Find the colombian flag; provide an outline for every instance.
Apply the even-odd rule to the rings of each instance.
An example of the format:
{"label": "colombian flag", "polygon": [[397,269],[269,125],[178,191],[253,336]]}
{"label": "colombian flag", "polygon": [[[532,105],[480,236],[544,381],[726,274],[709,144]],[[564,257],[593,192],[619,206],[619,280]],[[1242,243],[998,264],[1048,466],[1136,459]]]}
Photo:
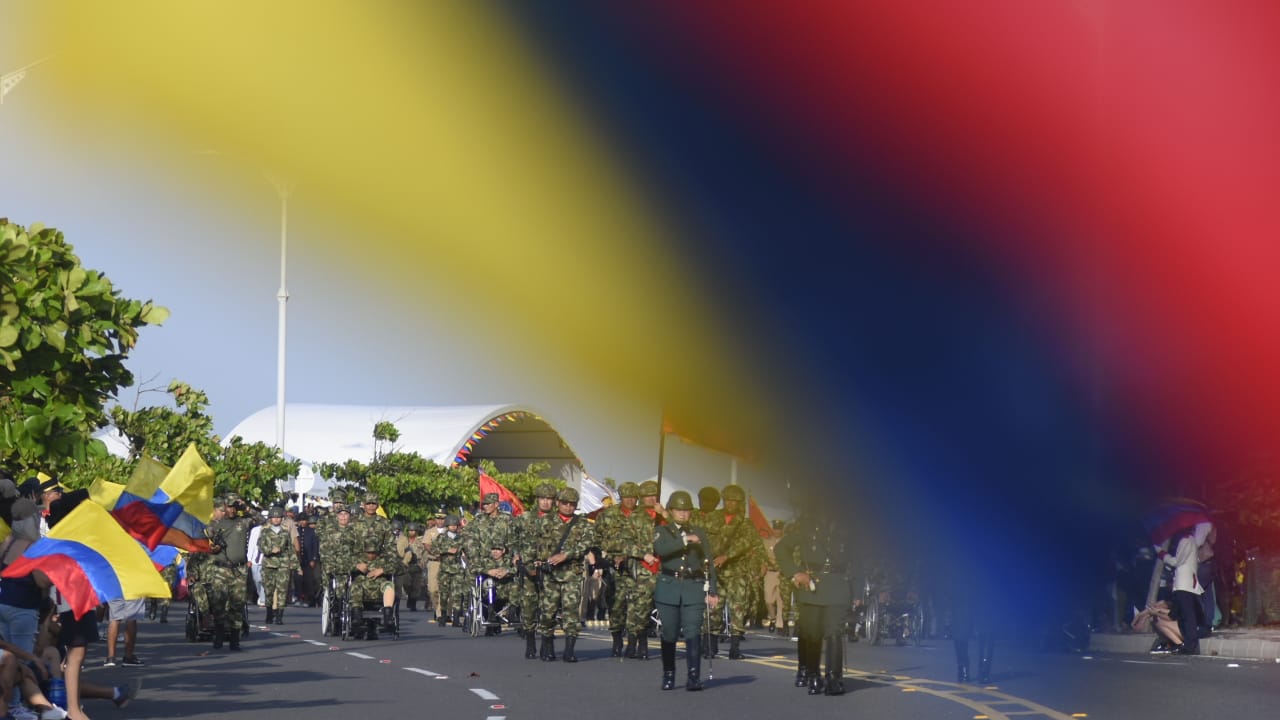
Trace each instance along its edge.
{"label": "colombian flag", "polygon": [[149,497],[137,495],[134,490],[142,490],[137,472],[119,496],[111,513],[128,533],[151,549],[163,544],[198,552],[207,552],[210,548],[202,533],[212,515],[212,493],[214,473],[200,456],[193,442],[187,449],[174,467],[170,469]]}
{"label": "colombian flag", "polygon": [[47,575],[78,617],[111,600],[170,596],[169,588],[157,571],[146,550],[120,527],[99,504],[84,501],[50,530],[48,535],[31,545],[19,558],[0,573],[5,577],[21,577],[39,569]]}

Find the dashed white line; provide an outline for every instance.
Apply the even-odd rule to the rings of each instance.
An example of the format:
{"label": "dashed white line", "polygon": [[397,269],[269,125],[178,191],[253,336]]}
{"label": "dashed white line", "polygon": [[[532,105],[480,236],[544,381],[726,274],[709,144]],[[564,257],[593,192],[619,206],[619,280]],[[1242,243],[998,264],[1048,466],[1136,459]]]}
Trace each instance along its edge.
{"label": "dashed white line", "polygon": [[402,669],[430,677],[435,677],[439,676],[439,674],[428,670],[412,667],[406,667]]}
{"label": "dashed white line", "polygon": [[489,716],[485,719],[488,720],[506,720],[506,716]]}
{"label": "dashed white line", "polygon": [[469,690],[485,700],[498,700],[499,696],[487,690],[480,688],[472,688]]}
{"label": "dashed white line", "polygon": [[304,640],[304,642],[317,646],[326,647],[328,646],[328,643],[314,640]]}
{"label": "dashed white line", "polygon": [[373,659],[373,657],[365,654],[354,652],[346,652],[347,655],[361,659]]}

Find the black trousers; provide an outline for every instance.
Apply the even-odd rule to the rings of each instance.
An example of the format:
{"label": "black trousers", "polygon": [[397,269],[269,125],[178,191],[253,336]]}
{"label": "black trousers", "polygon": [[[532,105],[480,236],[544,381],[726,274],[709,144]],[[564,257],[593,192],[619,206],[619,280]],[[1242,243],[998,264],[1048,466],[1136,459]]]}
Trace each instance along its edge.
{"label": "black trousers", "polygon": [[1189,651],[1198,652],[1199,648],[1198,633],[1199,626],[1202,621],[1200,599],[1198,595],[1189,591],[1181,590],[1176,590],[1173,594],[1174,607],[1178,615],[1178,625],[1183,637],[1184,647]]}

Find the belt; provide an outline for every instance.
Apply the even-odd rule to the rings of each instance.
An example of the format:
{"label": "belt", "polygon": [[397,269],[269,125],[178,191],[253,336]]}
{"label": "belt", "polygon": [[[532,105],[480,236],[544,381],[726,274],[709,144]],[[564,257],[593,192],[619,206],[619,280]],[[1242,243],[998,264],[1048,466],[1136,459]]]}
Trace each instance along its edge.
{"label": "belt", "polygon": [[679,579],[698,580],[702,580],[706,579],[706,575],[702,572],[688,571],[684,572],[668,570],[664,568],[661,572],[665,575]]}

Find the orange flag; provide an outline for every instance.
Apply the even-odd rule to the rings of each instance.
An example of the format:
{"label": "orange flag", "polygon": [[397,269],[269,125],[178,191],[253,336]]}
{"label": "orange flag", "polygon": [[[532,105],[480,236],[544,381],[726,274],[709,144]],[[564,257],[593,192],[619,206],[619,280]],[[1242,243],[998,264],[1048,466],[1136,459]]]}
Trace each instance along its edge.
{"label": "orange flag", "polygon": [[517,496],[486,473],[481,472],[479,476],[480,493],[481,497],[488,493],[497,493],[499,497],[499,505],[508,504],[510,508],[510,513],[514,516],[520,516],[524,511],[523,506]]}
{"label": "orange flag", "polygon": [[753,496],[749,496],[748,500],[750,521],[756,529],[758,533],[762,538],[766,538],[770,536],[772,532],[770,523],[759,506],[755,501]]}

